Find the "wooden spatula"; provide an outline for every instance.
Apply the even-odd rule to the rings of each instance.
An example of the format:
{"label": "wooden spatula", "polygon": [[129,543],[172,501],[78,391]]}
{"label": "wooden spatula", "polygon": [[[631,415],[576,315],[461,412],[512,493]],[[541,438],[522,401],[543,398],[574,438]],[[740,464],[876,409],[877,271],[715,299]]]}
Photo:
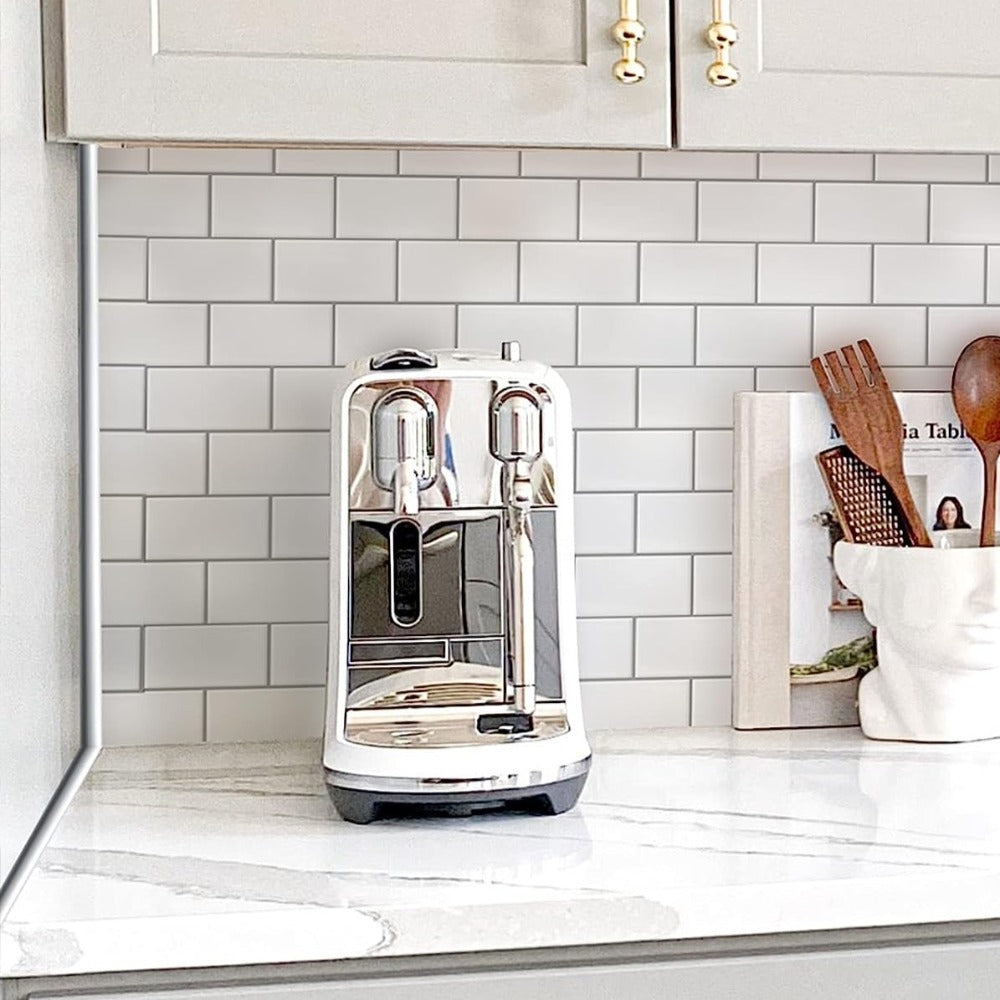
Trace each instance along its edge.
{"label": "wooden spatula", "polygon": [[906,481],[903,464],[903,427],[898,408],[870,343],[863,338],[857,345],[866,362],[868,373],[863,368],[852,344],[841,348],[844,364],[836,351],[824,353],[823,357],[829,369],[828,373],[819,357],[812,358],[811,365],[816,381],[826,400],[841,437],[856,456],[886,480],[897,499],[915,545],[930,547],[931,541]]}

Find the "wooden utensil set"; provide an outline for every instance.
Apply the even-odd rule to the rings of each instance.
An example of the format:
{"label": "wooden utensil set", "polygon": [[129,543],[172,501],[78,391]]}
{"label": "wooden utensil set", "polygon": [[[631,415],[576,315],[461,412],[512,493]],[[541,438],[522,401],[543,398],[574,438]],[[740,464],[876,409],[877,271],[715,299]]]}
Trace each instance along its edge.
{"label": "wooden utensil set", "polygon": [[[903,464],[903,424],[896,402],[870,343],[864,338],[856,343],[812,359],[811,364],[815,379],[826,400],[835,423],[846,445],[827,450],[816,456],[847,541],[874,545],[931,546],[930,538],[907,484]],[[973,341],[961,353],[953,373],[952,394],[958,416],[983,456],[985,475],[985,489],[980,545],[994,545],[996,466],[1000,448],[1000,337],[990,336]]]}

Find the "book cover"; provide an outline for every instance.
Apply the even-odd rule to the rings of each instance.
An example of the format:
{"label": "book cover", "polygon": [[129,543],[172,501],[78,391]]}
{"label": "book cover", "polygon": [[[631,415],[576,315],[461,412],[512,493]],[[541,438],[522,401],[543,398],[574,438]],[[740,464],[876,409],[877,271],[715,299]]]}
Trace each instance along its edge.
{"label": "book cover", "polygon": [[[841,533],[816,458],[817,453],[843,443],[819,393],[741,393],[736,399],[734,585],[734,725],[738,728],[857,725],[856,696],[858,679],[874,665],[874,647],[860,601],[839,582],[833,569],[832,548]],[[904,466],[911,491],[935,545],[977,544],[982,504],[983,477],[981,457],[956,416],[949,393],[897,393],[896,398],[904,424]]]}

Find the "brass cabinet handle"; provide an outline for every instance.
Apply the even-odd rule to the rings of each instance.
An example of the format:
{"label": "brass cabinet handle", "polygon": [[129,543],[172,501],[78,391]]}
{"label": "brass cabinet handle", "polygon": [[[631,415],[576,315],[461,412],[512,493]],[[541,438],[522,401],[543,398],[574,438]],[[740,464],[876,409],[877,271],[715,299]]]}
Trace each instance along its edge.
{"label": "brass cabinet handle", "polygon": [[619,0],[620,16],[612,29],[612,37],[621,46],[622,58],[615,63],[613,69],[615,77],[619,82],[627,84],[641,82],[646,74],[646,67],[637,57],[637,49],[645,34],[645,24],[638,19],[638,0]]}
{"label": "brass cabinet handle", "polygon": [[734,86],[739,82],[740,76],[739,70],[731,63],[731,48],[738,40],[738,31],[731,19],[731,9],[730,0],[713,0],[713,19],[706,32],[707,43],[715,50],[715,61],[708,67],[707,78],[712,85],[720,88]]}

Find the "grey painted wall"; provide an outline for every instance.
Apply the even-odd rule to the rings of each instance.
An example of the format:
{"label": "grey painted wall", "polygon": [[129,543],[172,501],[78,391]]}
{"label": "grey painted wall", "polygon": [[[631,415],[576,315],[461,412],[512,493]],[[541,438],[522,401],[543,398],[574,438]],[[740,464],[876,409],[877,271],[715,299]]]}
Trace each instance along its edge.
{"label": "grey painted wall", "polygon": [[4,879],[80,745],[79,637],[76,153],[75,147],[46,145],[43,138],[42,59],[38,3],[4,3],[0,12],[0,384],[0,818],[0,880]]}

